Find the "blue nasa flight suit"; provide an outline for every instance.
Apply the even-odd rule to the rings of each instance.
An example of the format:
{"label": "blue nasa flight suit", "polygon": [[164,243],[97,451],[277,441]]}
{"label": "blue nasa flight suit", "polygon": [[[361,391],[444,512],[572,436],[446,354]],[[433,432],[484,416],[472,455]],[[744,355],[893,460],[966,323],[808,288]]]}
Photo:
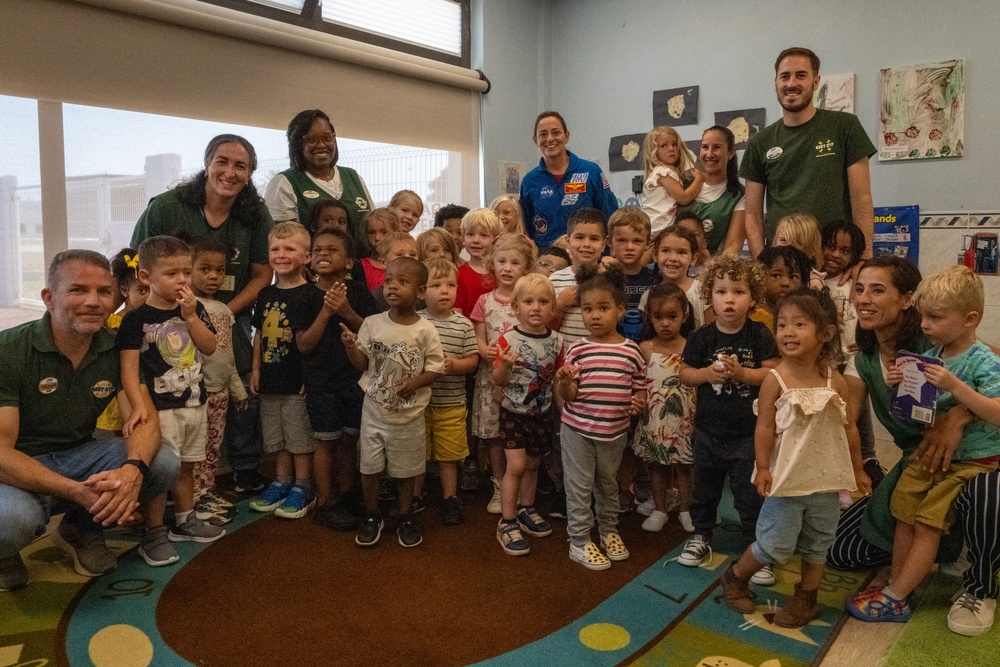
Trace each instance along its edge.
{"label": "blue nasa flight suit", "polygon": [[560,236],[566,233],[568,219],[572,212],[583,207],[598,208],[608,217],[618,209],[618,203],[600,166],[593,162],[581,159],[568,150],[569,163],[562,180],[558,181],[545,167],[544,159],[540,159],[538,167],[530,171],[522,180],[520,190],[520,199],[527,235],[533,239],[540,250],[546,249]]}

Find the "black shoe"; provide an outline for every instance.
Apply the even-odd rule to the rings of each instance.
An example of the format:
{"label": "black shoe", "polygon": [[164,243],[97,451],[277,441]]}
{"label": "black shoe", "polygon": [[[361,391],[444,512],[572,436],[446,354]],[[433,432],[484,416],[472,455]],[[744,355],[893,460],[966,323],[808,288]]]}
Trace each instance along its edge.
{"label": "black shoe", "polygon": [[256,492],[262,490],[268,485],[269,481],[262,476],[256,468],[244,470],[237,470],[234,474],[234,487],[236,492],[241,493]]}
{"label": "black shoe", "polygon": [[445,525],[458,525],[463,523],[465,515],[464,504],[458,496],[453,496],[444,500],[444,506],[442,512],[442,520]]}
{"label": "black shoe", "polygon": [[397,528],[398,543],[404,547],[415,547],[422,543],[422,536],[418,526],[413,521],[411,517],[407,515],[400,518]]}
{"label": "black shoe", "polygon": [[548,516],[551,518],[567,519],[567,513],[565,493],[561,488],[556,493],[551,506],[548,512]]}
{"label": "black shoe", "polygon": [[313,513],[313,522],[335,531],[348,531],[358,529],[364,513],[364,507],[349,496],[345,496],[334,502],[329,501]]}
{"label": "black shoe", "polygon": [[371,514],[364,519],[354,541],[360,546],[367,547],[376,545],[380,539],[381,533],[384,527],[384,521],[377,515]]}
{"label": "black shoe", "polygon": [[864,470],[871,480],[872,491],[879,485],[884,478],[886,473],[880,464],[877,459],[872,458],[865,461],[863,465]]}

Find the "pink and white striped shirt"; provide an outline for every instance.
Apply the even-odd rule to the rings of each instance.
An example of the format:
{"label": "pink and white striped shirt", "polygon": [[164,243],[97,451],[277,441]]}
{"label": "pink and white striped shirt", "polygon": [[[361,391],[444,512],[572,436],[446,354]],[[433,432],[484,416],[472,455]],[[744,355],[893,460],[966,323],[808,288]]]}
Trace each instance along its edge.
{"label": "pink and white striped shirt", "polygon": [[582,435],[597,440],[613,440],[627,433],[629,427],[631,402],[633,393],[645,389],[645,362],[639,347],[629,339],[617,344],[594,343],[585,337],[569,345],[564,362],[578,366],[580,381],[576,399],[566,404],[562,414],[562,422]]}

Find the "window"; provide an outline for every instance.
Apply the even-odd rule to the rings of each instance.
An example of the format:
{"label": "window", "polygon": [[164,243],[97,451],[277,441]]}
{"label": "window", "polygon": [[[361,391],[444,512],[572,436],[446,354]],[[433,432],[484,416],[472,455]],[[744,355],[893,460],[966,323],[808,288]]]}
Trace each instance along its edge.
{"label": "window", "polygon": [[238,10],[266,18],[341,36],[350,39],[464,67],[470,67],[470,0],[321,0],[200,0],[207,3]]}

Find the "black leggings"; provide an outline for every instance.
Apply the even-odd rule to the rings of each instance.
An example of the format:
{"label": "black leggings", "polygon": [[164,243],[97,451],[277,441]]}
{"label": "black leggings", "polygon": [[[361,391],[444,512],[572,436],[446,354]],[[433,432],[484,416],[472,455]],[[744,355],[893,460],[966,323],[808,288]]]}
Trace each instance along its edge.
{"label": "black leggings", "polygon": [[[958,520],[964,532],[970,566],[963,575],[964,589],[978,599],[999,597],[997,578],[1000,568],[1000,470],[979,475],[968,482],[960,493],[956,502]],[[862,515],[869,501],[868,497],[860,499],[841,515],[834,542],[826,560],[831,567],[847,570],[885,565],[891,562],[891,553],[874,546],[859,534]]]}

